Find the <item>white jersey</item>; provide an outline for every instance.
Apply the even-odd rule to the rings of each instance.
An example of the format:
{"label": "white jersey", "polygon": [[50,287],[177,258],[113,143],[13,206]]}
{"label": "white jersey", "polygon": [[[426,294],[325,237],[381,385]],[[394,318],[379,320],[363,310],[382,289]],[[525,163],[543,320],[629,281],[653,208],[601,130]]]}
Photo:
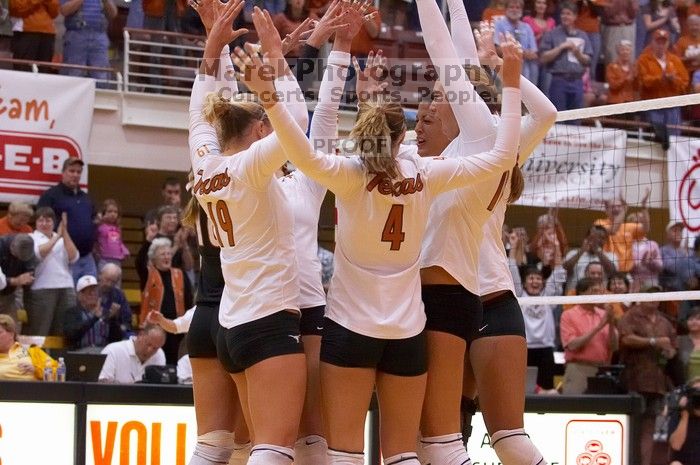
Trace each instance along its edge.
{"label": "white jersey", "polygon": [[[482,226],[483,235],[478,252],[478,288],[480,296],[503,290],[515,291],[502,239],[502,227],[504,223],[508,199],[510,195],[510,173],[506,171],[495,189],[492,185],[487,190],[492,196],[488,205],[490,214]],[[521,77],[522,101],[530,114],[522,118],[520,136],[519,164],[522,165],[545,136],[556,119],[556,109],[543,93],[526,79]],[[464,126],[464,138],[469,141],[467,151],[462,154],[467,155],[481,151],[493,144],[499,123],[498,118],[494,118],[484,105],[470,105],[465,108],[469,113],[468,118],[469,124]],[[451,25],[455,48],[462,62],[478,64],[478,56],[468,17],[463,2],[459,0],[448,0],[448,6],[452,20]],[[445,40],[444,34],[439,40]]]}
{"label": "white jersey", "polygon": [[294,235],[299,276],[299,309],[306,309],[325,305],[326,297],[321,278],[321,264],[317,252],[318,246],[317,239],[320,208],[326,193],[326,188],[311,180],[299,170],[278,179],[294,217]]}
{"label": "white jersey", "polygon": [[[318,254],[318,224],[320,211],[327,189],[298,170],[278,179],[294,215],[294,232],[299,273],[300,298],[298,307],[305,309],[326,305],[326,297],[321,278],[321,264]],[[332,140],[337,138],[337,109],[350,62],[350,54],[332,51],[327,60],[327,66],[321,83],[317,105],[314,111],[310,129],[310,138],[315,147],[326,153],[332,153]]]}
{"label": "white jersey", "polygon": [[520,92],[516,89],[504,89],[504,125],[494,149],[479,156],[458,159],[428,158],[398,159],[402,180],[391,180],[382,174],[367,174],[362,162],[358,157],[333,156],[313,151],[309,143],[289,121],[289,115],[281,105],[275,106],[268,113],[291,160],[310,177],[335,192],[338,211],[338,230],[336,238],[335,269],[329,290],[326,316],[353,332],[380,339],[403,339],[417,335],[423,330],[425,323],[420,284],[420,250],[429,210],[435,196],[452,189],[466,186],[498,174],[514,163],[517,140],[512,137],[518,131]]}
{"label": "white jersey", "polygon": [[[219,321],[223,327],[228,328],[259,319],[283,310],[298,310],[299,289],[293,229],[293,217],[281,187],[273,175],[285,161],[286,157],[277,137],[274,133],[254,143],[247,149],[231,156],[221,156],[216,130],[202,119],[203,98],[216,87],[213,76],[198,75],[194,83],[190,105],[190,155],[195,177],[193,193],[212,222],[215,239],[221,248],[221,262],[225,285],[219,311]],[[293,78],[286,77],[276,80],[277,87],[295,114],[296,123],[305,128],[308,116],[298,85]]]}

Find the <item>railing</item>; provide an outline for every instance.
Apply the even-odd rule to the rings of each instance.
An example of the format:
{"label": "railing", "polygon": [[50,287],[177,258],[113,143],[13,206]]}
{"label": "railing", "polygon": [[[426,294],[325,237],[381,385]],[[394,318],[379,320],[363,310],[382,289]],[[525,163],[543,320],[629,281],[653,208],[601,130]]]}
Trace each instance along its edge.
{"label": "railing", "polygon": [[[30,71],[34,73],[44,72],[66,74],[71,70],[80,72],[78,73],[71,73],[68,75],[79,76],[89,76],[95,79],[98,88],[123,91],[123,75],[118,71],[109,67],[99,67],[50,62],[8,58],[0,57],[0,63],[4,63],[11,64],[16,70],[23,71]],[[103,79],[95,76],[106,72],[109,78]]]}
{"label": "railing", "polygon": [[123,73],[125,80],[125,92],[141,92],[178,95],[188,95],[203,52],[205,38],[200,36],[162,31],[135,29],[125,28],[123,33],[124,37],[124,58]]}

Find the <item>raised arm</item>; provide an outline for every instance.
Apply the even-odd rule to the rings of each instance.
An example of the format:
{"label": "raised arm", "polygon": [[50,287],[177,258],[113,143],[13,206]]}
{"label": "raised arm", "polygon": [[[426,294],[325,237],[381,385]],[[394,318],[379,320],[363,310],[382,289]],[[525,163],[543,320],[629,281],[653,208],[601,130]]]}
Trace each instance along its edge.
{"label": "raised arm", "polygon": [[449,103],[457,121],[460,131],[460,136],[468,140],[482,139],[485,135],[492,133],[494,129],[490,111],[481,98],[475,98],[476,93],[462,66],[462,62],[455,48],[439,8],[435,0],[416,0],[426,48],[443,86],[445,95],[449,97]]}
{"label": "raised arm", "polygon": [[350,63],[350,53],[335,50],[330,53],[319,91],[318,101],[311,120],[310,137],[314,150],[319,150],[323,153],[334,154],[333,142],[337,137],[337,122],[339,105],[347,75],[348,67]]}
{"label": "raised arm", "polygon": [[449,159],[440,158],[432,159],[428,166],[428,177],[431,189],[436,194],[445,191],[484,181],[500,175],[505,171],[510,170],[516,162],[516,155],[519,143],[520,123],[520,92],[518,88],[506,87],[503,92],[502,118],[497,130],[497,137],[493,149],[487,152],[469,156]]}
{"label": "raised arm", "polygon": [[556,108],[546,96],[541,92],[539,88],[532,83],[527,79],[521,76],[520,82],[522,97],[522,102],[528,111],[527,115],[521,118],[520,140],[519,163],[522,167],[537,146],[541,143],[556,120],[557,114]]}
{"label": "raised arm", "polygon": [[477,48],[463,0],[447,0],[447,3],[450,16],[450,29],[453,43],[458,55],[462,60],[462,64],[468,64],[480,66],[478,55]]}

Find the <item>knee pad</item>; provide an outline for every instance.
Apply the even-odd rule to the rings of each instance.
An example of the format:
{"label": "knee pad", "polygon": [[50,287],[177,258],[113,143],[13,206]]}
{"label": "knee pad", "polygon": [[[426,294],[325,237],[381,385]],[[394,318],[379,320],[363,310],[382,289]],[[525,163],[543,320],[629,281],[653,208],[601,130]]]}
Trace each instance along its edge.
{"label": "knee pad", "polygon": [[248,465],[291,465],[294,460],[294,451],[289,448],[275,445],[265,444],[259,444],[252,448],[248,462]]}
{"label": "knee pad", "polygon": [[246,465],[250,456],[252,445],[251,441],[243,444],[234,443],[233,447],[233,451],[229,460],[228,465]]}
{"label": "knee pad", "polygon": [[328,465],[364,465],[364,452],[356,453],[345,452],[334,450],[329,448],[327,457],[328,459]]}
{"label": "knee pad", "polygon": [[420,465],[416,453],[411,452],[409,453],[404,453],[398,454],[388,458],[385,458],[383,463],[386,465]]}
{"label": "knee pad", "polygon": [[471,461],[466,450],[460,433],[452,433],[454,434],[432,437],[423,437],[420,442],[421,450],[421,461],[426,465],[471,465]]}
{"label": "knee pad", "polygon": [[523,429],[516,429],[514,430],[501,430],[495,433],[491,437],[491,446],[495,451],[503,465],[548,465],[540,452],[532,442]]}
{"label": "knee pad", "polygon": [[188,465],[208,465],[224,463],[228,462],[232,454],[234,442],[233,433],[222,430],[217,430],[198,436],[193,455]]}
{"label": "knee pad", "polygon": [[328,446],[325,438],[317,435],[308,435],[297,440],[294,447],[295,453],[295,465],[326,465],[327,461]]}

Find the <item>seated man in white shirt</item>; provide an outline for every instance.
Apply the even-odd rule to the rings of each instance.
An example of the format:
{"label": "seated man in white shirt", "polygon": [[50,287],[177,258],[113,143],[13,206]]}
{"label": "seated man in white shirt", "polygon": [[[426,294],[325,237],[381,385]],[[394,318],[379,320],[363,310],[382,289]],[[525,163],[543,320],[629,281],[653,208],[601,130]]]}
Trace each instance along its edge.
{"label": "seated man in white shirt", "polygon": [[142,380],[146,365],[166,365],[165,355],[161,348],[164,344],[166,336],[164,331],[158,325],[147,325],[134,338],[109,344],[101,352],[107,356],[99,377],[99,382],[126,384],[131,384]]}

